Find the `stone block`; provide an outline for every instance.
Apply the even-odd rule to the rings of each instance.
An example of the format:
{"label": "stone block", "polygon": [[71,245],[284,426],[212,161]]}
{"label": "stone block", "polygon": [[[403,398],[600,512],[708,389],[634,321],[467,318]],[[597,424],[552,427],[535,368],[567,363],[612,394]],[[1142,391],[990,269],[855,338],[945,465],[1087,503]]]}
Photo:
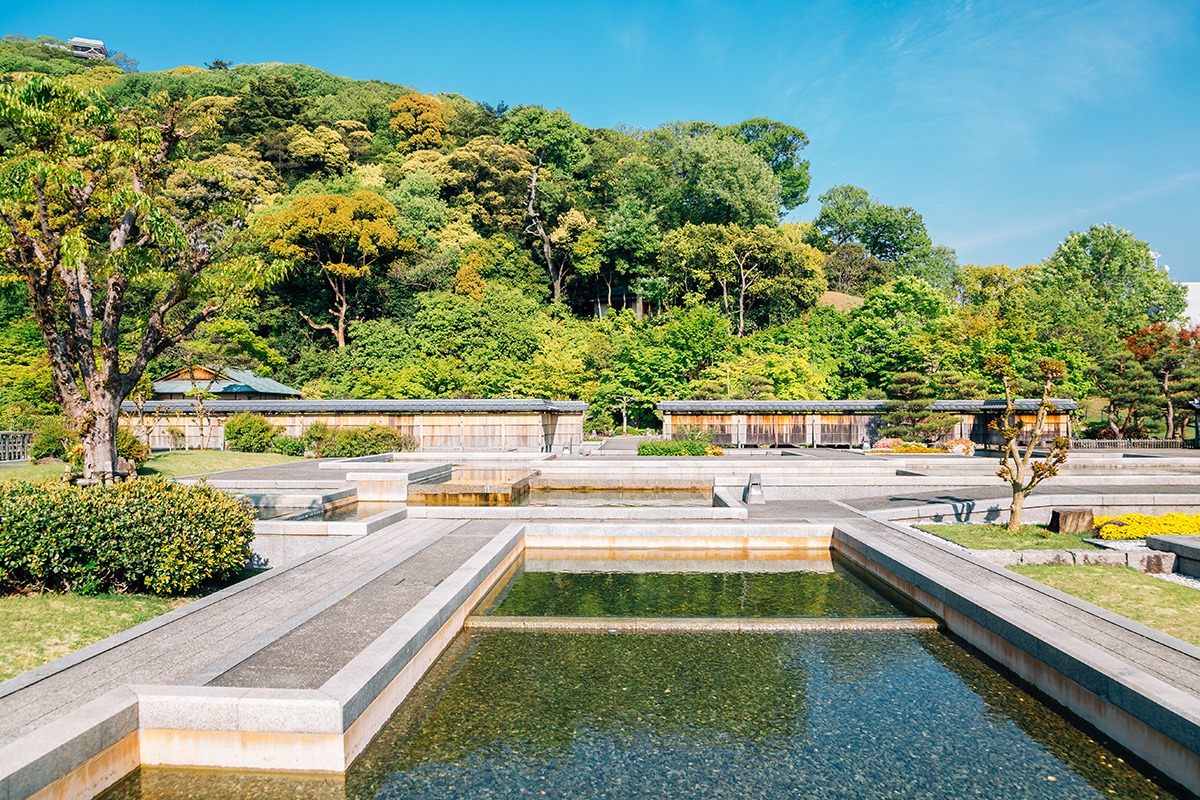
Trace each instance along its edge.
{"label": "stone block", "polygon": [[1076,564],[1087,565],[1127,566],[1127,554],[1123,551],[1110,550],[1094,551],[1079,550],[1073,551]]}
{"label": "stone block", "polygon": [[1071,551],[1047,550],[1027,550],[1020,552],[1020,563],[1024,565],[1072,565],[1077,563]]}
{"label": "stone block", "polygon": [[1057,533],[1082,533],[1091,531],[1094,526],[1094,517],[1091,509],[1053,509],[1049,525],[1050,530]]}
{"label": "stone block", "polygon": [[980,550],[973,553],[978,557],[991,564],[1002,567],[1014,565],[1021,563],[1020,558],[1020,552],[1011,550]]}
{"label": "stone block", "polygon": [[1167,574],[1175,572],[1176,554],[1156,551],[1145,552],[1141,551],[1128,552],[1128,566],[1148,574]]}

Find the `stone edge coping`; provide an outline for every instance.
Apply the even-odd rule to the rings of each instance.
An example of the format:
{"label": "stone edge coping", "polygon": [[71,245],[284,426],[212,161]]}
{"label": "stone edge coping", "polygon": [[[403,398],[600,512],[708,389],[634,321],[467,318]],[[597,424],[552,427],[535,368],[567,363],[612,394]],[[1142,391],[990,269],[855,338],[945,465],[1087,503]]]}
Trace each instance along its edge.
{"label": "stone edge coping", "polygon": [[399,553],[347,584],[340,585],[336,590],[284,621],[274,628],[263,633],[240,648],[209,664],[202,670],[186,679],[184,685],[195,687],[202,687],[269,645],[318,615],[433,544],[451,534],[462,525],[443,530],[411,532],[412,542]]}
{"label": "stone edge coping", "polygon": [[33,736],[25,736],[0,748],[0,800],[23,800],[86,762],[99,753],[137,731],[139,713],[137,696],[129,687],[118,687],[71,711]]}
{"label": "stone edge coping", "polygon": [[0,776],[0,800],[28,797],[138,730],[186,730],[344,735],[367,707],[469,597],[523,539],[523,526],[509,525],[318,690],[223,687],[184,685],[138,685],[119,687],[0,749],[0,762],[6,772]]}
{"label": "stone edge coping", "polygon": [[252,489],[246,492],[242,487],[213,487],[220,488],[245,500],[258,509],[288,508],[299,511],[322,507],[354,499],[357,495],[356,487],[345,488],[334,492],[319,494],[304,494],[289,490],[275,491],[260,491]]}
{"label": "stone edge coping", "polygon": [[[322,460],[319,464],[319,469],[344,471],[362,469],[366,470],[389,469],[402,472],[405,465],[415,465],[430,462],[440,462],[444,464],[455,464],[470,463],[474,465],[486,464],[491,461],[500,464],[508,464],[515,461],[534,462],[544,462],[554,460],[556,454],[533,451],[419,451],[391,453],[348,459],[336,459]],[[403,458],[392,458],[398,454]]]}
{"label": "stone edge coping", "polygon": [[937,630],[940,624],[931,617],[847,617],[841,618],[781,617],[759,618],[747,617],[567,617],[505,616],[469,616],[464,623],[464,630],[479,630],[558,633],[812,633],[839,632],[909,632]]}
{"label": "stone edge coping", "polygon": [[[1200,697],[1168,683],[1142,670],[1137,664],[1100,650],[1096,645],[1071,632],[1071,626],[1053,625],[1005,601],[996,588],[973,585],[888,542],[882,535],[857,530],[851,520],[838,523],[834,536],[841,545],[857,550],[881,568],[911,584],[1103,699],[1193,751],[1200,752]],[[1015,583],[1100,618],[1136,636],[1200,662],[1200,648],[993,565],[966,552],[921,539],[921,543],[990,571],[998,580]]]}
{"label": "stone edge coping", "polygon": [[[1174,572],[1175,554],[1141,550],[1133,551],[1109,549],[1105,550],[1000,550],[971,550],[978,557],[994,565],[1000,566],[1031,565],[1082,565],[1125,566],[1149,574],[1161,574]],[[1156,567],[1153,571],[1147,568]]]}
{"label": "stone edge coping", "polygon": [[585,521],[599,519],[656,519],[665,521],[684,520],[746,520],[748,513],[745,507],[737,508],[710,506],[580,506],[576,507],[498,506],[408,506],[408,518],[414,519],[571,520]]}
{"label": "stone edge coping", "polygon": [[706,522],[702,520],[687,521],[669,526],[653,523],[624,522],[610,519],[528,521],[524,527],[529,546],[537,547],[536,537],[569,535],[584,540],[600,540],[616,536],[632,538],[643,536],[684,539],[698,537],[709,539],[724,538],[737,538],[788,539],[800,537],[819,538],[831,538],[835,525],[832,519],[827,522],[790,522],[768,520],[740,521],[730,520]]}
{"label": "stone edge coping", "polygon": [[285,565],[267,570],[260,574],[239,582],[222,590],[206,596],[133,627],[120,632],[0,683],[0,697],[5,697],[126,643],[145,635],[234,595],[249,589],[270,578],[299,567],[312,560],[350,543],[354,539],[338,539],[315,551]]}
{"label": "stone edge coping", "polygon": [[[1200,488],[1196,493],[1158,494],[1136,494],[1132,493],[1106,494],[1102,492],[1082,495],[1072,494],[1068,495],[1056,494],[1032,495],[1026,499],[1025,510],[1059,505],[1064,507],[1161,506],[1200,505]],[[1007,512],[1011,498],[1005,496],[996,498],[967,499],[957,502],[946,502],[872,509],[858,509],[844,502],[838,503],[857,514],[883,522],[925,521],[935,516],[955,516],[965,511],[972,515],[990,512]]]}
{"label": "stone edge coping", "polygon": [[403,503],[396,503],[397,508],[383,511],[368,517],[356,520],[330,521],[317,518],[296,520],[284,519],[259,520],[255,523],[254,530],[256,535],[341,536],[359,536],[373,533],[407,518],[408,510]]}
{"label": "stone edge coping", "polygon": [[231,490],[304,490],[315,491],[320,490],[338,492],[347,490],[347,481],[331,479],[326,480],[310,479],[235,479],[209,478],[205,476],[181,478],[176,481],[184,485],[195,485],[203,482],[210,487]]}
{"label": "stone edge coping", "polygon": [[423,598],[385,632],[379,636],[325,683],[320,691],[333,697],[342,705],[343,730],[347,730],[421,649],[462,607],[467,600],[511,553],[522,545],[525,534],[523,525],[508,525]]}
{"label": "stone edge coping", "polygon": [[1163,552],[1169,552],[1188,559],[1200,559],[1200,536],[1194,535],[1152,535],[1146,537],[1147,547],[1153,550]]}

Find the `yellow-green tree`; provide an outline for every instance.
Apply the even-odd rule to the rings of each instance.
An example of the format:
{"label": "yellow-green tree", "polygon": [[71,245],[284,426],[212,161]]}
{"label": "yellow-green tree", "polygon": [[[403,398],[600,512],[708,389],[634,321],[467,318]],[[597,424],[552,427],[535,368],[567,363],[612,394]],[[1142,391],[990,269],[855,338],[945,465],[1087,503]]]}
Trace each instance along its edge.
{"label": "yellow-green tree", "polygon": [[293,263],[319,267],[333,294],[333,303],[329,311],[332,322],[318,322],[301,312],[303,320],[315,330],[328,330],[334,335],[339,350],[347,345],[347,325],[354,285],[361,279],[369,276],[372,266],[393,259],[407,248],[392,225],[397,211],[386,199],[372,192],[360,191],[349,196],[333,195],[314,195],[297,198],[288,207],[258,217],[257,227],[270,252]]}
{"label": "yellow-green tree", "polygon": [[391,127],[401,138],[401,149],[410,152],[425,149],[436,149],[442,147],[448,127],[447,116],[441,100],[434,96],[416,93],[402,96],[389,107],[392,113]]}
{"label": "yellow-green tree", "polygon": [[39,76],[0,87],[0,131],[6,144],[0,162],[0,282],[25,284],[33,317],[45,342],[57,397],[79,433],[84,452],[84,477],[105,481],[116,472],[116,433],[121,402],[137,385],[151,360],[186,338],[204,321],[252,301],[254,291],[268,284],[272,275],[257,258],[238,255],[237,240],[247,205],[231,195],[229,184],[220,174],[188,193],[186,214],[165,188],[182,186],[171,178],[194,169],[179,145],[194,133],[181,119],[180,105],[170,105],[154,113],[117,110],[97,93],[83,94],[60,81]]}

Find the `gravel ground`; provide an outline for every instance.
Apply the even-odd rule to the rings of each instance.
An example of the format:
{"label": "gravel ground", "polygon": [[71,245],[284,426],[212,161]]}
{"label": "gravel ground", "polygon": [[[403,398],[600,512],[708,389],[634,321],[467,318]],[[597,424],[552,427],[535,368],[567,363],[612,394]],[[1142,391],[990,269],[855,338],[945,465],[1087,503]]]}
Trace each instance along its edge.
{"label": "gravel ground", "polygon": [[1154,577],[1160,578],[1183,586],[1187,586],[1195,589],[1200,590],[1200,579],[1191,577],[1178,573],[1170,573],[1168,574],[1155,574]]}

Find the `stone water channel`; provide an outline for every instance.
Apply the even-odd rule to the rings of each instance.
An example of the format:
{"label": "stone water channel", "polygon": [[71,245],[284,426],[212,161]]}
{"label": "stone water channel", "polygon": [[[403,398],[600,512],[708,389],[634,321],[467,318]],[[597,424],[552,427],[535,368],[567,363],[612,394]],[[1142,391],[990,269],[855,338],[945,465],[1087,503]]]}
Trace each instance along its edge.
{"label": "stone water channel", "polygon": [[[16,772],[0,769],[0,800],[32,796],[90,798],[87,786],[110,786],[104,798],[182,798],[669,797],[982,798],[1191,797],[1179,782],[1200,788],[1200,650],[1047,592],[1031,582],[907,532],[898,520],[994,513],[995,502],[975,464],[889,460],[812,463],[778,457],[720,461],[466,460],[465,466],[381,458],[231,476],[225,486],[288,512],[259,524],[261,545],[279,546],[263,576],[148,629],[0,686],[0,712],[23,719],[12,732],[0,724],[0,759],[23,758]],[[1123,465],[1096,480],[1104,491],[1064,482],[1064,495],[1100,508],[1200,505],[1200,476],[1135,476]],[[759,474],[767,503],[748,507],[739,500],[749,472]],[[479,494],[478,502],[422,505],[406,495],[413,494]],[[553,498],[541,506],[526,499],[538,491]],[[243,769],[198,769],[214,760]],[[178,649],[186,641],[200,648],[192,657]]]}
{"label": "stone water channel", "polygon": [[[910,632],[869,630],[857,621],[912,619],[882,588],[836,559],[786,552],[764,573],[753,559],[690,561],[686,553],[644,553],[633,562],[551,550],[533,553],[505,587],[480,610],[486,619],[538,618],[559,621],[562,631],[468,630],[454,640],[343,778],[143,768],[103,796],[107,800],[349,798],[626,797],[896,798],[1172,798],[1178,796],[934,627]],[[705,623],[730,618],[842,619],[851,623],[842,631],[813,633],[712,633]],[[622,633],[572,626],[572,621],[601,617],[614,624],[630,617],[685,618],[693,624],[674,633]],[[572,571],[543,571],[567,563]]]}

